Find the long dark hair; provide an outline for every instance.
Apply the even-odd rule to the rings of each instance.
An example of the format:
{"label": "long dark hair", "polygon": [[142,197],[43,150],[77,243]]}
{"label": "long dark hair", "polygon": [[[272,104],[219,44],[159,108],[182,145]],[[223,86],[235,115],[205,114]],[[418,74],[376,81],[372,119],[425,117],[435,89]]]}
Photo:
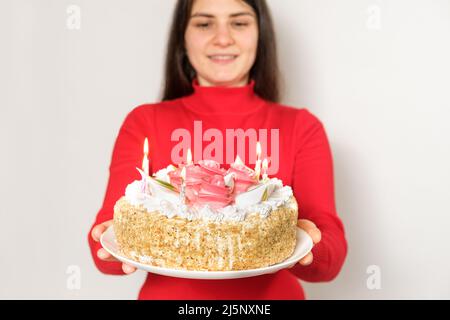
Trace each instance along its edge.
{"label": "long dark hair", "polygon": [[[193,92],[192,81],[196,75],[196,73],[188,59],[184,45],[184,37],[193,5],[195,0],[178,0],[173,15],[167,50],[165,65],[165,80],[162,101],[175,99],[189,94]],[[259,35],[256,58],[255,62],[250,71],[250,78],[255,80],[254,90],[257,95],[266,100],[274,102],[279,102],[280,98],[279,83],[279,73],[276,46],[275,34],[271,17],[270,12],[265,0],[242,0],[254,9],[256,14],[258,23]]]}

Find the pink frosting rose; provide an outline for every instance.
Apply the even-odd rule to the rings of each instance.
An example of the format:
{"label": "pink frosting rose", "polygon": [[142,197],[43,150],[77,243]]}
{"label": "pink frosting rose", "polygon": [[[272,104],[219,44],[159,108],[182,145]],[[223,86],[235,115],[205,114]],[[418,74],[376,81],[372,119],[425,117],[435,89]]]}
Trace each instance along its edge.
{"label": "pink frosting rose", "polygon": [[249,187],[256,184],[256,180],[254,171],[244,165],[240,164],[232,164],[228,170],[226,174],[233,173],[234,177],[234,183],[233,198],[240,193],[247,191]]}
{"label": "pink frosting rose", "polygon": [[222,168],[221,168],[219,163],[213,160],[200,160],[198,163],[198,164],[202,171],[209,175],[213,174],[216,175],[220,175],[224,176],[226,174],[226,170]]}
{"label": "pink frosting rose", "polygon": [[208,204],[211,208],[216,209],[224,207],[228,205],[233,201],[231,188],[225,185],[224,176],[222,175],[213,175],[208,179],[204,179],[198,192],[198,196],[194,202],[195,204],[204,205]]}
{"label": "pink frosting rose", "polygon": [[[215,209],[225,207],[233,201],[231,188],[225,185],[224,177],[226,173],[226,169],[220,168],[220,163],[210,160],[202,160],[196,165],[186,165],[186,187],[185,189],[186,197],[189,201],[191,205],[206,205],[206,204]],[[178,190],[180,190],[182,181],[181,174],[182,167],[180,167],[169,173],[170,181]]]}
{"label": "pink frosting rose", "polygon": [[[183,167],[186,167],[186,186],[185,191],[186,197],[191,205],[208,205],[212,208],[217,209],[224,207],[232,203],[238,194],[247,191],[250,186],[257,184],[254,171],[243,164],[232,164],[228,170],[223,169],[218,162],[211,160],[201,160],[197,164],[183,165],[179,166],[176,170],[169,172],[170,183],[180,192],[182,182],[181,173]],[[225,175],[232,174],[234,182],[232,186],[225,185]]]}
{"label": "pink frosting rose", "polygon": [[[186,186],[185,190],[186,196],[189,201],[195,201],[196,197],[198,196],[198,192],[204,179],[208,178],[208,175],[204,172],[196,165],[186,165]],[[182,180],[181,176],[182,166],[181,166],[175,170],[170,172],[169,175],[171,184],[175,186],[175,188],[179,191],[181,190],[181,186]]]}

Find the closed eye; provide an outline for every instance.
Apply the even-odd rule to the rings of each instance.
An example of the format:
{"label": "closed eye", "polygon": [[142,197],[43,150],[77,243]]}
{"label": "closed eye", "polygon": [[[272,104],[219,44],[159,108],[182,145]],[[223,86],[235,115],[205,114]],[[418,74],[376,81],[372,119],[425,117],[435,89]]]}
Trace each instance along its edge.
{"label": "closed eye", "polygon": [[247,26],[250,24],[243,22],[238,22],[234,23],[235,26],[242,27]]}
{"label": "closed eye", "polygon": [[195,27],[202,28],[206,28],[211,24],[207,23],[199,23],[195,25],[197,26]]}

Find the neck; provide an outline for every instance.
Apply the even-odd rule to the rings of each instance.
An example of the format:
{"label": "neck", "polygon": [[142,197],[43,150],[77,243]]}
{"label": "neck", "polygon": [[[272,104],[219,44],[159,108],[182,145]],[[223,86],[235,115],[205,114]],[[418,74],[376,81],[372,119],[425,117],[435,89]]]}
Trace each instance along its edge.
{"label": "neck", "polygon": [[192,82],[193,92],[191,95],[181,98],[186,107],[195,112],[205,114],[244,114],[256,111],[266,102],[255,94],[254,89],[255,81],[252,79],[249,83],[239,87],[217,86],[201,86],[196,78]]}
{"label": "neck", "polygon": [[242,87],[248,84],[249,82],[249,76],[247,75],[242,78],[242,79],[235,81],[210,82],[210,81],[200,76],[197,77],[198,84],[201,86],[208,87]]}

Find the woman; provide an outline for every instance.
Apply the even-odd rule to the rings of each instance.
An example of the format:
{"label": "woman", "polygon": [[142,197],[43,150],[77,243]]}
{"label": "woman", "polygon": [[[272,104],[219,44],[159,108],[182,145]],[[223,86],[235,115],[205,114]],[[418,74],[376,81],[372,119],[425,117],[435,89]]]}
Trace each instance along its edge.
{"label": "woman", "polygon": [[[110,256],[99,244],[99,237],[112,222],[114,204],[123,195],[126,185],[139,178],[136,168],[142,162],[142,144],[145,137],[150,137],[151,171],[155,172],[173,162],[171,156],[175,143],[171,135],[177,128],[184,128],[193,134],[195,121],[201,121],[203,129],[214,128],[224,134],[226,129],[279,129],[279,163],[278,170],[272,175],[282,180],[285,185],[291,185],[299,206],[299,226],[309,233],[315,245],[312,251],[293,267],[276,273],[249,278],[226,280],[200,280],[173,278],[149,273],[139,295],[139,299],[304,299],[304,294],[298,279],[315,282],[332,280],[339,272],[346,256],[347,246],[342,223],[336,213],[334,197],[332,158],[326,134],[322,123],[306,109],[298,109],[278,104],[279,99],[275,37],[269,11],[264,0],[179,0],[175,9],[169,42],[166,66],[166,81],[163,102],[139,106],[129,113],[120,130],[114,148],[110,170],[110,176],[104,203],[90,232],[89,241],[94,261],[99,270],[107,274],[128,274],[136,271],[133,267],[119,262]],[[210,142],[202,141],[203,148]],[[224,152],[229,151],[224,144]]]}

